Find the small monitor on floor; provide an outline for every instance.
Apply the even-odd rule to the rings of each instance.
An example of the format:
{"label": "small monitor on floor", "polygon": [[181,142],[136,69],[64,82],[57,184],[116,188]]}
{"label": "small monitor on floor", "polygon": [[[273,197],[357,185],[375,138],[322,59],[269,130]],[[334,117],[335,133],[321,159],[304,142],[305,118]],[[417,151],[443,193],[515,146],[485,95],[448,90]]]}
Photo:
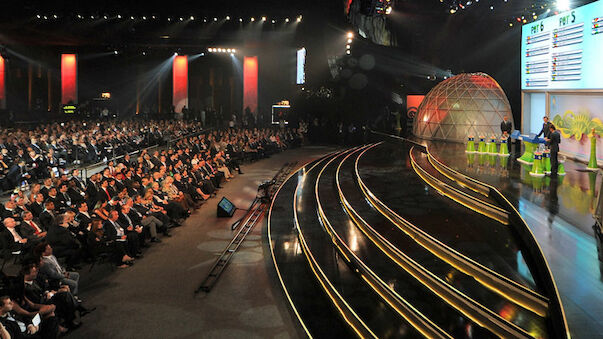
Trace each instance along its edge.
{"label": "small monitor on floor", "polygon": [[223,197],[220,201],[217,206],[217,217],[232,217],[236,209],[236,206],[225,197]]}

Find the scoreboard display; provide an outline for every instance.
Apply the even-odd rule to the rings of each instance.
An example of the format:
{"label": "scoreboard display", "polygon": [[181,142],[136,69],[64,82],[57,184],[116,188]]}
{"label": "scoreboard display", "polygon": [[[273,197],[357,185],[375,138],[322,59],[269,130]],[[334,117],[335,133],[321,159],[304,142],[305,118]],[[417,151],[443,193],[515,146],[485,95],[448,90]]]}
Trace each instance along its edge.
{"label": "scoreboard display", "polygon": [[521,58],[522,76],[522,90],[542,90],[557,89],[561,90],[596,89],[603,89],[603,0],[602,0],[522,26],[522,39]]}

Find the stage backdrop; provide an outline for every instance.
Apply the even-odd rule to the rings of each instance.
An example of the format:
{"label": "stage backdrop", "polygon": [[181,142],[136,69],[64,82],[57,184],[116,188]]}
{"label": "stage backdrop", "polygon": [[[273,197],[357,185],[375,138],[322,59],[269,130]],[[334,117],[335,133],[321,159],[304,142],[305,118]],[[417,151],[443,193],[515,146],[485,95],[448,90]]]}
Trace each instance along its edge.
{"label": "stage backdrop", "polygon": [[175,56],[173,63],[173,105],[175,108],[175,112],[181,113],[184,106],[188,107],[188,56]]}
{"label": "stage backdrop", "polygon": [[247,55],[244,59],[243,72],[244,82],[243,111],[248,107],[249,107],[252,113],[257,113],[258,99],[258,56],[247,57]]}

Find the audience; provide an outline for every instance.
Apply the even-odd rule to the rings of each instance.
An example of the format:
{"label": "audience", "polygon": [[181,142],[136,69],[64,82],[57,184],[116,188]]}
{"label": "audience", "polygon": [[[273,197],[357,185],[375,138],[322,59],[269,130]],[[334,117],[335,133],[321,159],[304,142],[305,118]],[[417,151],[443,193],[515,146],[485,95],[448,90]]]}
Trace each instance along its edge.
{"label": "audience", "polygon": [[[178,227],[207,200],[212,198],[224,183],[242,173],[240,164],[266,157],[286,149],[300,146],[302,138],[295,130],[277,129],[229,129],[188,136],[201,128],[195,123],[165,121],[148,123],[128,122],[113,124],[101,123],[79,129],[73,124],[44,126],[32,131],[0,131],[1,166],[3,162],[11,169],[17,165],[17,175],[3,179],[19,187],[0,211],[4,227],[0,226],[0,245],[22,262],[21,276],[6,297],[1,298],[0,322],[13,337],[47,337],[79,327],[79,317],[89,312],[78,297],[80,286],[78,269],[85,263],[93,263],[106,258],[118,268],[127,269],[143,256],[143,248],[162,241],[159,236],[170,237],[170,228]],[[124,156],[115,161],[107,161],[104,170],[82,179],[78,168],[67,173],[66,166],[112,158],[112,152],[119,154],[140,151],[134,156]],[[186,135],[168,146],[150,153],[144,149],[148,144]],[[31,312],[43,314],[41,327],[31,326]],[[17,306],[22,314],[14,315]],[[57,174],[54,167],[62,169]]]}

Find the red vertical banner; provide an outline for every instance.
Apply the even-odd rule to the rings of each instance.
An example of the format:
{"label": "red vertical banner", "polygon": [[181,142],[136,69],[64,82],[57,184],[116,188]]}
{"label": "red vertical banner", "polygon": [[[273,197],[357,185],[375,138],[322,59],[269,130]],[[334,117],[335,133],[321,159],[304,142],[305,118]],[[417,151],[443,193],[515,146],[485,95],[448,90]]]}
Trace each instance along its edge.
{"label": "red vertical banner", "polygon": [[77,76],[77,56],[74,54],[62,54],[61,57],[61,103],[65,105],[71,102],[74,104],[78,104]]}
{"label": "red vertical banner", "polygon": [[5,78],[6,71],[6,67],[5,60],[1,55],[0,58],[0,109],[6,109],[6,76]]}
{"label": "red vertical banner", "polygon": [[258,59],[257,55],[252,57],[244,57],[243,72],[243,91],[244,95],[243,100],[243,110],[245,110],[248,106],[252,113],[257,113],[258,99]]}
{"label": "red vertical banner", "polygon": [[188,107],[188,56],[176,56],[173,61],[173,105],[175,108],[175,112],[181,113],[184,106]]}

